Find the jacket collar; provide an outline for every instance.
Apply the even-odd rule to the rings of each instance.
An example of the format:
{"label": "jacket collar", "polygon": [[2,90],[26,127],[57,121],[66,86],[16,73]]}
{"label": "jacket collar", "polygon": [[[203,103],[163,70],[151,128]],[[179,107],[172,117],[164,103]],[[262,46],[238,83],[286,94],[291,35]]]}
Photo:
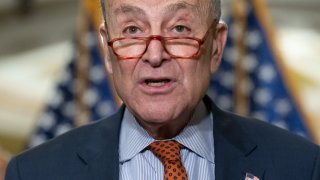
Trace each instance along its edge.
{"label": "jacket collar", "polygon": [[223,111],[216,106],[208,96],[205,96],[203,100],[207,106],[207,108],[213,112],[214,126],[215,157],[215,162],[216,166],[215,173],[216,179],[230,180],[239,179],[245,179],[245,174],[249,173],[253,174],[258,177],[262,180],[264,173],[264,167],[261,167],[261,164],[265,164],[259,158],[255,158],[255,156],[262,152],[260,151],[258,146],[247,132],[241,122],[248,120],[239,116]]}
{"label": "jacket collar", "polygon": [[[84,179],[101,180],[106,180],[104,179],[113,180],[119,180],[119,154],[118,150],[119,144],[119,137],[122,117],[124,112],[124,106],[122,106],[117,113],[110,117],[97,122],[93,124],[86,135],[85,139],[80,139],[78,143],[79,144],[77,152],[77,155],[86,166],[83,172],[82,172]],[[84,145],[82,144],[87,143]]]}

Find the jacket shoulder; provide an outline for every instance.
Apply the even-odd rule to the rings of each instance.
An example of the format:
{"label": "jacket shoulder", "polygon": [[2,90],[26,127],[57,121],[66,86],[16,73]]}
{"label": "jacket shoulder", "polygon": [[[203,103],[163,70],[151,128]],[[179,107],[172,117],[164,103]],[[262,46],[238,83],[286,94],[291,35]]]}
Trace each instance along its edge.
{"label": "jacket shoulder", "polygon": [[258,161],[261,160],[266,168],[266,179],[278,179],[275,177],[287,177],[290,179],[313,179],[311,178],[320,179],[320,147],[303,137],[292,133],[284,129],[275,126],[257,119],[243,117],[233,114],[225,112],[235,126],[241,130],[244,135],[241,137],[247,137],[245,141],[250,141],[256,144],[256,148],[250,156]]}
{"label": "jacket shoulder", "polygon": [[237,124],[241,127],[244,132],[256,142],[259,144],[264,145],[272,145],[272,147],[278,148],[279,150],[280,146],[286,149],[291,148],[307,147],[308,148],[318,148],[318,146],[313,143],[305,137],[295,134],[285,129],[276,126],[258,119],[238,116],[239,115],[231,115]]}
{"label": "jacket shoulder", "polygon": [[[205,98],[205,103],[208,109],[213,113],[214,125],[214,136],[216,161],[218,170],[217,175],[223,176],[226,174],[221,174],[227,167],[229,171],[234,169],[226,165],[225,161],[234,165],[236,160],[241,159],[239,162],[246,163],[246,166],[256,169],[260,168],[265,170],[265,175],[263,179],[290,179],[294,180],[307,179],[313,180],[320,179],[320,150],[319,146],[304,138],[288,131],[275,126],[257,119],[242,116],[222,110],[215,105],[209,98]],[[223,168],[217,164],[224,164]]]}
{"label": "jacket shoulder", "polygon": [[[82,179],[84,178],[79,177],[86,163],[84,157],[89,159],[99,155],[101,149],[105,150],[109,146],[113,146],[117,144],[122,115],[120,111],[118,113],[108,118],[101,119],[96,122],[74,129],[47,142],[23,152],[12,159],[9,164],[7,172],[7,180],[16,180],[19,175],[25,179],[35,180],[42,179],[69,179]],[[86,154],[83,157],[82,154]]]}

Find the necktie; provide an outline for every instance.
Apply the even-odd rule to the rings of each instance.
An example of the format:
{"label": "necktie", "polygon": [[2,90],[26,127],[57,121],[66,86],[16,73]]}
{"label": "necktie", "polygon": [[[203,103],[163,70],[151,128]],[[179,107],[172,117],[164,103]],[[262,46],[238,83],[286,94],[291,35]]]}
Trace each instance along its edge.
{"label": "necktie", "polygon": [[156,157],[158,157],[164,166],[164,180],[188,180],[185,168],[182,163],[181,161],[180,154],[180,149],[184,146],[179,143],[178,142],[173,140],[168,140],[170,141],[156,141],[150,144],[148,148]]}

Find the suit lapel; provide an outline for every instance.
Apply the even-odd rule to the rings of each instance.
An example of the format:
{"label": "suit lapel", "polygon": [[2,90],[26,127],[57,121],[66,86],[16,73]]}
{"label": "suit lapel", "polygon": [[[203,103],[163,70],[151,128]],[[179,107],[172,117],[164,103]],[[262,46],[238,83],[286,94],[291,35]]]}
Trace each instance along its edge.
{"label": "suit lapel", "polygon": [[86,142],[86,146],[79,146],[77,153],[82,162],[86,164],[86,168],[82,171],[83,177],[87,177],[87,179],[96,180],[119,180],[119,156],[118,152],[119,142],[119,135],[124,106],[116,113],[116,114],[104,120],[100,121],[95,124],[94,132],[89,132],[88,136],[82,142]]}
{"label": "suit lapel", "polygon": [[[229,114],[221,110],[211,101],[209,97],[205,97],[204,101],[207,107],[212,111],[214,118],[214,131],[215,153],[215,162],[216,166],[215,173],[217,180],[223,179],[224,180],[245,179],[245,175],[247,172],[253,174],[262,180],[265,172],[263,165],[266,160],[258,157],[265,157],[265,155],[251,139],[244,130],[237,122],[241,121],[240,117]],[[79,146],[77,153],[81,160],[86,166],[81,173],[84,179],[101,180],[119,180],[119,156],[118,152],[119,140],[119,136],[122,116],[125,109],[123,105],[118,112],[113,116],[97,123],[96,126],[95,132],[89,132],[88,136],[80,143],[87,142],[85,146]]]}
{"label": "suit lapel", "polygon": [[235,179],[244,180],[246,172],[253,174],[258,177],[262,180],[264,175],[264,169],[262,159],[258,158],[262,152],[259,152],[258,146],[254,142],[241,126],[238,123],[241,119],[237,116],[229,114],[221,110],[211,101],[209,97],[205,97],[204,100],[205,103],[212,112],[214,121],[214,132],[215,154],[215,165],[216,163],[215,175],[217,180],[223,179],[224,180],[233,180]]}

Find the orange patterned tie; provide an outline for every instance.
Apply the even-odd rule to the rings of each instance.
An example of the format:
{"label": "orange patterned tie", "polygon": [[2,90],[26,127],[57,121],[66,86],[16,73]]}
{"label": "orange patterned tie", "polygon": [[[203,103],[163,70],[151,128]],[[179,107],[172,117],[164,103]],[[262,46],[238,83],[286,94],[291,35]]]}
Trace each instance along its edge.
{"label": "orange patterned tie", "polygon": [[152,143],[148,147],[150,151],[152,151],[154,155],[158,157],[164,166],[164,180],[188,180],[185,168],[182,163],[181,161],[180,154],[180,149],[184,146],[179,143],[178,142],[173,140],[168,140],[170,141],[156,141]]}

